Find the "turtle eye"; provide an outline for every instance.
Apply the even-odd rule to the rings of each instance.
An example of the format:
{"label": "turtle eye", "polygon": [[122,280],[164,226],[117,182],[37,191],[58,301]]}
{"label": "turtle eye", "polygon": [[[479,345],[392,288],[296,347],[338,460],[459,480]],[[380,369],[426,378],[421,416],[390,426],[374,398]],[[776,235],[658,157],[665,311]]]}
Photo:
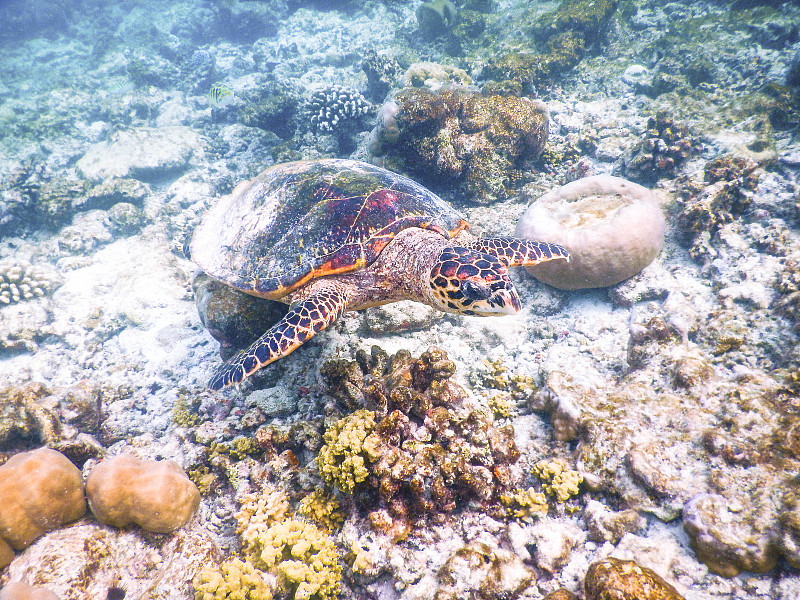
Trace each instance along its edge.
{"label": "turtle eye", "polygon": [[472,280],[466,279],[461,282],[461,290],[464,296],[469,299],[474,301],[481,300],[485,300],[489,298],[491,294],[491,291],[487,285]]}

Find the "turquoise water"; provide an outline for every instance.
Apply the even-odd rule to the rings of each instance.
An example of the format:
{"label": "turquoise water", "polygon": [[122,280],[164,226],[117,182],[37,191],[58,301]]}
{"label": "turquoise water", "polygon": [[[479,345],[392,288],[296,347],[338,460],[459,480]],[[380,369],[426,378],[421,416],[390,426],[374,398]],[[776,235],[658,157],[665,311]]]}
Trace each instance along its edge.
{"label": "turquoise water", "polygon": [[[535,2],[478,0],[409,3],[392,1],[42,2],[6,0],[0,11],[0,461],[41,446],[55,447],[87,474],[102,457],[126,453],[178,462],[204,494],[198,514],[183,530],[165,537],[102,528],[91,517],[47,534],[0,570],[0,582],[22,581],[50,588],[60,598],[100,598],[121,586],[130,598],[192,598],[196,573],[248,552],[234,513],[269,487],[287,495],[290,514],[318,487],[339,501],[342,520],[324,535],[336,549],[342,598],[541,598],[560,587],[589,598],[588,566],[610,555],[652,568],[687,599],[799,598],[797,344],[800,170],[800,9],[794,2],[710,1]],[[215,368],[281,317],[285,308],[241,295],[216,296],[221,285],[198,280],[188,249],[193,231],[208,208],[274,163],[342,157],[374,163],[417,180],[465,215],[476,235],[511,236],[529,204],[566,184],[609,174],[649,189],[666,223],[664,240],[641,240],[642,220],[624,221],[596,239],[579,230],[567,250],[587,253],[603,271],[635,263],[636,276],[605,287],[566,291],[543,284],[520,268],[511,273],[523,307],[518,315],[484,318],[445,314],[418,303],[398,303],[346,314],[326,331],[234,389],[211,393],[206,385]],[[336,421],[363,407],[379,421],[393,408],[358,395],[382,370],[365,358],[376,343],[390,355],[406,349],[417,359],[431,346],[444,348],[465,398],[443,401],[458,433],[440,439],[427,408],[408,409],[411,422],[396,441],[420,472],[429,467],[413,449],[434,444],[453,452],[464,439],[471,467],[486,468],[487,486],[456,484],[445,494],[430,474],[405,475],[394,498],[379,486],[378,459],[353,495],[321,476],[316,459]],[[486,432],[511,431],[520,457],[485,464],[487,450],[461,420],[473,409],[487,416]],[[657,258],[639,274],[639,246],[660,244]],[[343,369],[353,378],[344,396],[334,375]],[[609,239],[632,244],[618,254],[606,249]],[[553,483],[552,460],[569,474]],[[604,200],[589,201],[596,217]],[[438,497],[435,510],[419,498]]]}

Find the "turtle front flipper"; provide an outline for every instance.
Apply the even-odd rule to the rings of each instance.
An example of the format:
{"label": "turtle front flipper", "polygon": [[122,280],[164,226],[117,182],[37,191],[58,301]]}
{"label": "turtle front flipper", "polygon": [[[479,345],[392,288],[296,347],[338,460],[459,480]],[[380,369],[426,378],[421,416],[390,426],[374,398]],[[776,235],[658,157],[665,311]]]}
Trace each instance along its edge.
{"label": "turtle front flipper", "polygon": [[292,307],[283,318],[246,349],[240,352],[216,371],[208,384],[210,389],[217,390],[230,385],[239,383],[259,369],[291,353],[306,341],[333,323],[347,308],[350,288],[338,281],[320,280],[310,285],[311,292],[302,303]]}
{"label": "turtle front flipper", "polygon": [[480,238],[468,246],[475,250],[495,256],[501,262],[509,267],[527,266],[558,259],[564,259],[569,260],[569,253],[564,247],[554,244],[507,237],[496,237],[492,238]]}

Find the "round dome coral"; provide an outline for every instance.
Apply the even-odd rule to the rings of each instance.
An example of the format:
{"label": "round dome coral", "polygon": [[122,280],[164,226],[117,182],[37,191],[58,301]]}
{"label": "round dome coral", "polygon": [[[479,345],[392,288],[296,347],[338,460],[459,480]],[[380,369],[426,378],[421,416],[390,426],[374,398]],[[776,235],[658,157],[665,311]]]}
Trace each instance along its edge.
{"label": "round dome coral", "polygon": [[650,190],[621,178],[605,175],[598,175],[577,180],[549,192],[530,205],[518,223],[515,236],[563,245],[570,253],[570,263],[559,262],[555,267],[545,263],[527,268],[530,273],[542,282],[560,289],[571,290],[611,286],[636,274],[653,261],[664,245],[665,221],[658,200]]}

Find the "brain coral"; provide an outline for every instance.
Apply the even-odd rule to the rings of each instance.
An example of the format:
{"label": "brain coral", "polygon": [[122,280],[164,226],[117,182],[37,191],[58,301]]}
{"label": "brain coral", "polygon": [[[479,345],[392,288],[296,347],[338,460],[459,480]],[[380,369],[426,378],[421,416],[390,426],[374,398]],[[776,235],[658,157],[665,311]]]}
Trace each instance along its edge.
{"label": "brain coral", "polygon": [[[0,467],[0,538],[10,547],[19,550],[24,549],[45,533],[81,517],[86,511],[83,486],[80,470],[62,454],[52,449],[41,448],[15,455]],[[5,554],[8,558],[8,552],[0,551],[0,555]]]}
{"label": "brain coral", "polygon": [[530,206],[518,223],[515,236],[560,244],[569,250],[571,259],[568,264],[560,264],[558,269],[547,269],[545,264],[527,268],[538,279],[557,288],[570,290],[614,285],[636,274],[653,261],[663,247],[665,230],[665,221],[657,199],[650,190],[626,180],[608,175],[597,175],[577,180],[543,195]]}
{"label": "brain coral", "polygon": [[380,119],[372,138],[371,151],[394,170],[407,171],[434,186],[438,184],[454,188],[467,199],[479,203],[489,203],[508,196],[520,183],[522,162],[527,159],[536,159],[544,149],[548,133],[548,112],[543,102],[514,96],[487,95],[461,88],[448,88],[435,92],[422,88],[404,88],[380,110]]}
{"label": "brain coral", "polygon": [[90,472],[85,486],[90,507],[96,518],[104,524],[120,527],[136,524],[148,531],[159,533],[171,532],[185,525],[194,514],[199,506],[200,496],[198,489],[175,462],[167,460],[161,461],[140,459],[129,454],[123,454],[114,458],[103,461]]}

